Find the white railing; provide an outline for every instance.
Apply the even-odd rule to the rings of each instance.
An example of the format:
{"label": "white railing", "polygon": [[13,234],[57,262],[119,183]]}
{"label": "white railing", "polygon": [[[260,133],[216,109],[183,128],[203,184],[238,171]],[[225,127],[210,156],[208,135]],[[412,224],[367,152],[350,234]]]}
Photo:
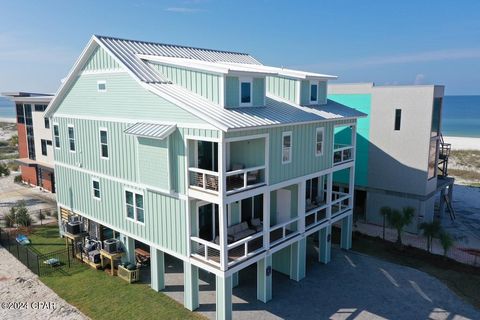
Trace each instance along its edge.
{"label": "white railing", "polygon": [[192,236],[190,238],[192,242],[192,255],[199,258],[216,265],[221,267],[221,250],[220,245],[214,243],[197,237]]}
{"label": "white railing", "polygon": [[258,244],[254,242],[255,240],[263,237],[263,232],[260,232],[235,242],[227,245],[228,257],[229,262],[228,263],[229,266],[247,258],[258,253],[263,250],[263,241],[260,241]]}
{"label": "white railing", "polygon": [[254,187],[264,184],[265,174],[265,165],[261,165],[263,166],[258,166],[249,168],[230,171],[226,172],[226,176],[227,180],[226,185],[228,194]]}
{"label": "white railing", "polygon": [[190,182],[190,187],[191,187],[203,190],[213,191],[218,192],[218,181],[219,173],[217,172],[202,169],[198,168],[191,167],[189,168]]}
{"label": "white railing", "polygon": [[335,144],[333,152],[333,161],[336,165],[344,163],[353,160],[353,146],[349,145]]}
{"label": "white railing", "polygon": [[305,227],[308,228],[315,226],[320,223],[326,221],[327,219],[326,208],[327,210],[328,204],[327,206],[326,204],[319,207],[317,207],[305,213]]}
{"label": "white railing", "polygon": [[350,205],[347,203],[350,201],[348,201],[351,197],[351,195],[347,194],[342,197],[339,197],[331,203],[331,217],[333,217],[344,212],[349,209],[351,209]]}
{"label": "white railing", "polygon": [[[270,228],[269,235],[270,233],[270,244],[272,245],[291,237],[297,234],[298,232],[298,223],[297,223],[301,217],[297,217],[291,220],[274,226]],[[280,238],[275,239],[274,238],[272,242],[272,236],[273,236],[277,237],[277,233],[274,232],[280,229],[281,230],[280,237]],[[293,228],[293,226],[290,230],[288,227],[292,227],[290,226],[294,223],[296,228]],[[295,229],[297,230],[292,230]]]}

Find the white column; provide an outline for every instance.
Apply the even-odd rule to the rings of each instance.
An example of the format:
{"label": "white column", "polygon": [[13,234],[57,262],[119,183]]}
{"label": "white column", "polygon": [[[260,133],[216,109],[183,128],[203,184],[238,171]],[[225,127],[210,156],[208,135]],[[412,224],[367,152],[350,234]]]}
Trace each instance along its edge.
{"label": "white column", "polygon": [[269,250],[270,234],[270,203],[271,199],[270,194],[271,196],[270,191],[267,190],[267,191],[263,193],[263,246],[265,250]]}
{"label": "white column", "polygon": [[231,276],[224,278],[217,275],[216,278],[216,320],[228,320],[232,319],[232,280]]}
{"label": "white column", "polygon": [[226,271],[228,267],[227,234],[227,208],[225,203],[226,191],[226,177],[225,173],[226,167],[226,144],[223,133],[221,133],[221,140],[218,144],[218,156],[219,160],[218,164],[219,180],[219,223],[219,239],[221,251],[220,252],[220,268],[222,271]]}
{"label": "white column", "polygon": [[306,181],[301,181],[298,185],[298,196],[297,194],[298,199],[297,200],[298,206],[297,211],[298,209],[298,215],[300,218],[298,224],[298,229],[300,233],[304,233],[305,231],[305,203]]}
{"label": "white column", "polygon": [[331,217],[331,205],[332,199],[333,181],[333,173],[328,173],[326,177],[327,179],[327,195],[326,204],[328,204],[327,208],[326,209],[326,213],[327,219],[330,219]]}
{"label": "white column", "polygon": [[150,252],[151,282],[151,288],[157,292],[162,290],[165,288],[164,273],[165,275],[164,258],[164,253],[161,251],[153,247],[150,247]]}
{"label": "white column", "polygon": [[272,265],[272,255],[268,255],[257,262],[257,299],[265,303],[272,299],[272,274],[273,270]]}
{"label": "white column", "polygon": [[320,262],[325,264],[329,262],[330,262],[331,254],[331,225],[329,225],[319,231],[319,260]]}
{"label": "white column", "polygon": [[199,272],[198,268],[190,263],[184,261],[184,307],[192,311],[198,308],[199,304]]}
{"label": "white column", "polygon": [[136,263],[135,254],[135,241],[134,239],[123,234],[121,234],[121,241],[123,245],[125,251],[125,255],[122,257],[122,261],[125,262],[129,262],[134,264]]}
{"label": "white column", "polygon": [[354,215],[350,214],[349,215],[343,218],[341,224],[341,248],[347,250],[351,249],[352,243],[352,230],[353,216]]}

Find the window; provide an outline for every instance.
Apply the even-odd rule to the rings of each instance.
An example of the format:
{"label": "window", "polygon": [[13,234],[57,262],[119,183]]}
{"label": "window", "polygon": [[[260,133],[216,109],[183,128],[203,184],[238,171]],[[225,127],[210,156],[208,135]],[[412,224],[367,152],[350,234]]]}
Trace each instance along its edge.
{"label": "window", "polygon": [[310,83],[310,103],[317,103],[318,101],[318,83],[314,82],[316,83]]}
{"label": "window", "polygon": [[100,186],[100,181],[97,179],[92,179],[92,188],[93,196],[94,198],[99,200],[101,199]]}
{"label": "window", "polygon": [[47,130],[48,129],[50,128],[50,124],[49,119],[45,117],[44,120],[44,126]]}
{"label": "window", "polygon": [[46,142],[48,146],[52,146],[52,141],[50,140],[46,140]]}
{"label": "window", "polygon": [[108,159],[108,140],[107,129],[101,128],[100,131],[100,138],[101,158]]}
{"label": "window", "polygon": [[398,131],[400,130],[401,124],[401,109],[396,109],[395,112],[395,130]]}
{"label": "window", "polygon": [[100,92],[106,92],[107,90],[106,85],[106,81],[104,80],[100,80],[98,81],[97,82],[97,91]]}
{"label": "window", "polygon": [[47,156],[47,140],[41,139],[41,152],[43,156]]}
{"label": "window", "polygon": [[75,147],[75,139],[74,126],[72,125],[68,125],[68,131],[69,145],[69,149],[71,152],[75,152],[76,148]]}
{"label": "window", "polygon": [[34,106],[34,110],[37,112],[44,112],[46,110],[47,106],[48,105],[39,104],[35,104]]}
{"label": "window", "polygon": [[240,105],[243,106],[251,106],[252,102],[252,81],[250,80],[241,80],[240,83]]}
{"label": "window", "polygon": [[132,192],[127,190],[125,193],[126,204],[127,218],[131,219],[138,222],[144,223],[144,214],[143,195]]}
{"label": "window", "polygon": [[25,122],[24,111],[23,104],[16,104],[17,122],[21,124],[24,124]]}
{"label": "window", "polygon": [[442,103],[442,98],[434,98],[434,101],[432,113],[431,133],[431,137],[439,136],[440,132],[441,117]]}
{"label": "window", "polygon": [[59,128],[58,124],[54,124],[53,128],[54,134],[55,148],[60,148],[60,143],[59,132]]}
{"label": "window", "polygon": [[290,163],[291,162],[292,152],[291,146],[292,140],[291,142],[292,137],[292,133],[290,132],[284,132],[282,135],[282,164]]}
{"label": "window", "polygon": [[323,142],[324,132],[324,128],[317,128],[316,131],[316,141],[315,152],[316,156],[319,156],[323,154]]}

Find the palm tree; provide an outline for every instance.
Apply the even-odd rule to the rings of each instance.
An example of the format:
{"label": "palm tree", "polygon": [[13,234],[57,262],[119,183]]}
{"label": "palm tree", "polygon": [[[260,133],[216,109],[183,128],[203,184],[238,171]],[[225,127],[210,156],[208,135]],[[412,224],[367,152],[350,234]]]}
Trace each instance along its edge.
{"label": "palm tree", "polygon": [[448,250],[453,246],[454,242],[454,241],[451,235],[448,233],[444,231],[441,231],[439,235],[440,242],[444,251],[444,256],[446,259]]}
{"label": "palm tree", "polygon": [[414,216],[415,209],[412,207],[404,207],[401,212],[395,209],[391,211],[389,215],[386,216],[389,225],[397,230],[397,244],[402,247],[402,240],[401,235],[405,226],[409,225],[412,221]]}
{"label": "palm tree", "polygon": [[419,225],[419,229],[422,230],[423,235],[427,238],[427,252],[431,252],[432,248],[432,244],[433,238],[438,236],[440,233],[442,228],[441,227],[440,221],[436,220],[435,221],[428,223],[429,222],[424,222]]}
{"label": "palm tree", "polygon": [[380,213],[383,218],[383,240],[385,240],[385,235],[386,221],[386,217],[391,214],[392,210],[390,207],[386,206],[382,207],[381,206]]}

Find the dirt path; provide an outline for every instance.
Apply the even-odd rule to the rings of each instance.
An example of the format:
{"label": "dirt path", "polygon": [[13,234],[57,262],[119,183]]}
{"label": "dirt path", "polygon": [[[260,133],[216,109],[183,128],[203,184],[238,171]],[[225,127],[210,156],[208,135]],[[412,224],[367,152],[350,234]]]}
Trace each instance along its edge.
{"label": "dirt path", "polygon": [[37,276],[16,259],[4,248],[0,246],[0,319],[9,320],[25,319],[26,320],[34,319],[67,320],[80,320],[89,319],[77,309],[69,304],[39,280]]}

